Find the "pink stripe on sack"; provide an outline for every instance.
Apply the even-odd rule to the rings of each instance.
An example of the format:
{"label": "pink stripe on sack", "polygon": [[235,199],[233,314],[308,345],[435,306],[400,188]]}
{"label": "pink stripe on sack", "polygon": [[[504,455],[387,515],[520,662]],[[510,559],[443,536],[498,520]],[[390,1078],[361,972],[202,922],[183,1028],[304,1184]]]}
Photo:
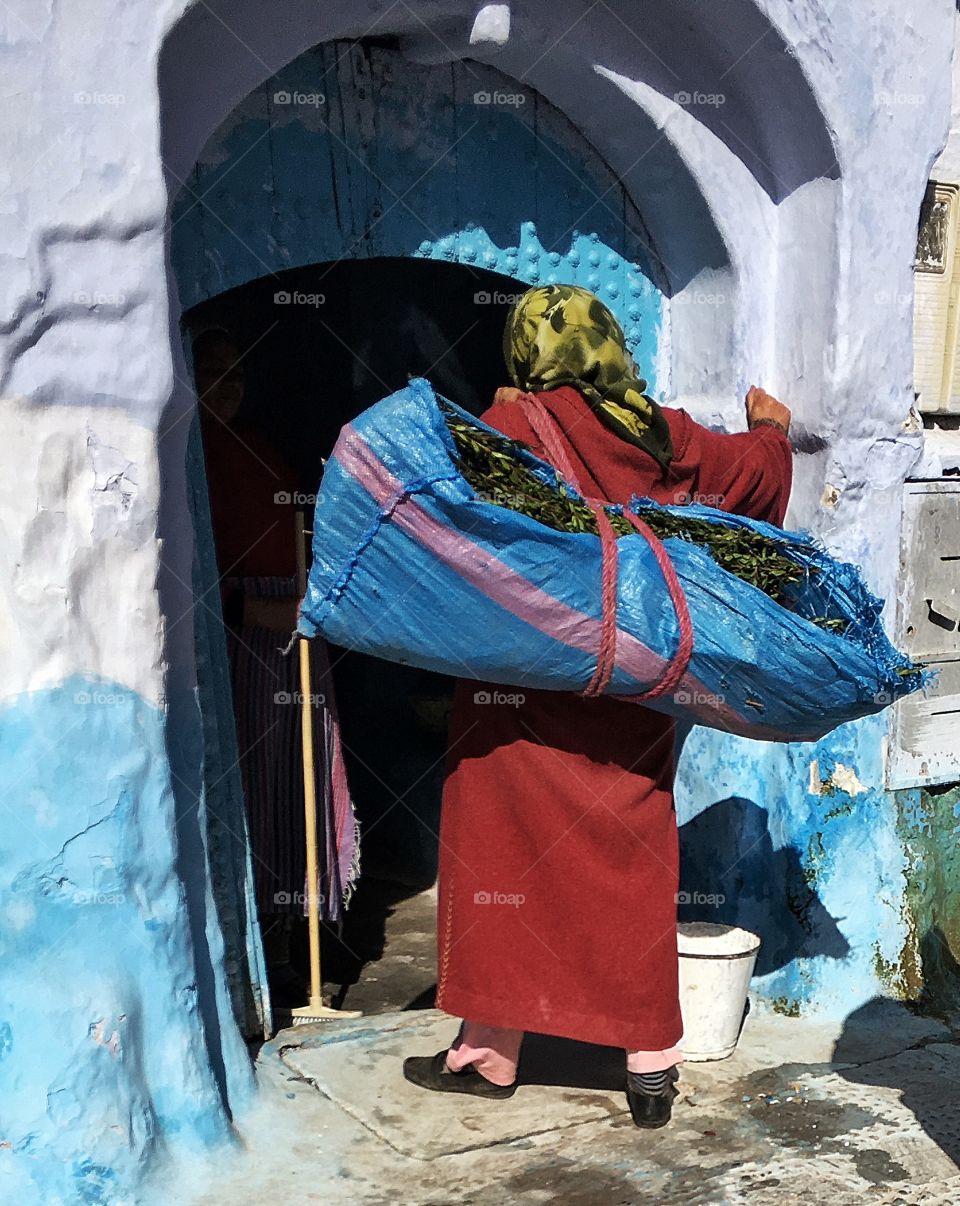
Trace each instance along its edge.
{"label": "pink stripe on sack", "polygon": [[[391,514],[391,521],[410,533],[434,556],[507,611],[558,642],[595,657],[599,646],[601,626],[600,620],[566,604],[535,585],[468,536],[436,519],[412,496]],[[333,455],[342,467],[382,506],[395,499],[404,485],[384,464],[354,428],[344,430]],[[666,662],[634,636],[619,629],[617,636],[617,665],[640,683],[655,682]]]}
{"label": "pink stripe on sack", "polygon": [[[471,538],[436,519],[412,495],[403,497],[404,483],[384,464],[362,436],[349,424],[342,431],[332,456],[381,507],[402,500],[403,505],[391,511],[389,520],[405,530],[434,556],[507,611],[558,642],[595,657],[600,645],[601,621],[566,604],[536,586]],[[744,717],[711,693],[705,685],[687,672],[673,693],[687,692],[693,705],[688,710],[693,719],[700,714],[711,717],[714,728],[718,719],[726,731],[746,736],[764,735],[769,740],[795,740]],[[616,635],[616,666],[641,684],[657,682],[669,662],[619,626]],[[616,697],[628,702],[643,703],[617,691]],[[705,701],[693,703],[699,695]]]}

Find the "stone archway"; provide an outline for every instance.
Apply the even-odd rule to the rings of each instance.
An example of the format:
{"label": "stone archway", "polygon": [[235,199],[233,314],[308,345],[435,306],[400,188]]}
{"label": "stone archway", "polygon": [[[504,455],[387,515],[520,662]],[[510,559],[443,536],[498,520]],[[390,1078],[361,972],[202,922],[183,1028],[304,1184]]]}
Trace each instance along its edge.
{"label": "stone archway", "polygon": [[[423,256],[498,269],[527,282],[559,276],[597,287],[620,315],[658,392],[721,422],[738,349],[752,344],[762,359],[773,355],[779,335],[765,315],[773,284],[758,271],[765,247],[771,258],[791,224],[772,220],[772,210],[812,187],[820,190],[811,203],[820,215],[828,204],[837,170],[823,118],[802,71],[786,52],[783,38],[750,0],[737,0],[722,29],[680,0],[637,56],[623,49],[623,16],[612,8],[577,42],[537,53],[546,33],[541,14],[518,18],[505,42],[473,36],[468,6],[428,33],[430,4],[416,18],[365,25],[332,4],[322,15],[293,3],[282,26],[264,30],[253,3],[226,3],[192,7],[166,40],[160,64],[164,157],[174,203],[171,255],[185,306],[239,282],[313,260],[380,253]],[[531,96],[524,118],[490,107],[483,116],[508,152],[471,165],[469,156],[447,156],[462,137],[474,91]],[[756,45],[779,66],[792,108],[789,123],[755,80],[735,71],[741,55]],[[177,390],[168,409],[168,430],[179,432],[164,450],[172,481],[181,473],[183,428],[193,399]],[[451,205],[450,179],[418,187],[447,158],[467,164],[467,195],[476,207]],[[535,198],[540,174],[562,193],[566,170],[579,204],[557,207],[569,217],[551,230],[558,213]],[[192,658],[181,631],[168,659],[189,677]],[[375,28],[375,42],[334,42],[303,50],[319,37],[368,34]],[[187,606],[180,574],[163,581],[173,608]],[[540,154],[545,173],[529,149],[552,139],[557,149]],[[418,130],[402,132],[404,111],[418,114]],[[425,223],[406,199],[410,192],[431,216]],[[571,149],[583,162],[583,172],[570,172]],[[587,216],[585,235],[571,211]],[[722,34],[722,55],[710,40]]]}
{"label": "stone archway", "polygon": [[[786,42],[753,0],[734,0],[733,21],[678,0],[661,19],[658,37],[635,51],[623,43],[624,16],[617,5],[607,8],[581,37],[559,46],[554,31],[558,23],[579,24],[575,5],[524,13],[505,40],[475,35],[475,6],[460,4],[453,15],[428,2],[361,21],[344,3],[322,9],[296,0],[285,7],[285,20],[265,25],[256,0],[223,0],[218,4],[191,5],[165,41],[159,66],[163,153],[169,192],[181,195],[208,139],[248,95],[271,104],[258,90],[317,44],[374,35],[415,68],[443,66],[449,74],[496,71],[534,89],[583,134],[622,190],[624,210],[642,216],[650,274],[664,294],[657,351],[658,391],[722,422],[734,365],[745,352],[766,364],[794,336],[788,316],[777,329],[768,315],[788,315],[789,304],[774,305],[774,287],[765,265],[803,229],[806,253],[815,253],[817,236],[833,237],[830,224],[817,225],[833,203],[837,170],[823,117],[803,72],[787,50]],[[178,613],[190,603],[184,585],[192,552],[183,533],[183,420],[194,407],[176,337],[171,344],[178,384],[168,402],[161,451],[167,475],[161,524],[168,536],[161,585],[165,611]],[[545,250],[570,265],[581,249],[534,245],[524,268],[521,244],[477,235],[454,221],[438,238],[420,239],[413,253],[455,259],[501,257],[509,275],[531,280]],[[187,692],[194,680],[190,633],[183,627],[166,646],[171,678]],[[758,79],[723,66],[759,44],[781,75]],[[245,151],[255,155],[253,146],[222,149],[224,178]],[[204,295],[206,269],[193,273],[194,298]],[[777,97],[790,95],[790,122],[785,122]],[[823,335],[806,327],[802,336],[808,349]],[[720,79],[731,76],[722,100],[728,120],[720,112]],[[702,93],[697,79],[717,82],[717,91]],[[275,263],[259,254],[261,272],[275,270]],[[216,263],[211,280],[232,278]],[[183,221],[190,221],[191,205],[181,199]],[[171,268],[170,295],[178,296]],[[197,723],[185,711],[183,724]]]}

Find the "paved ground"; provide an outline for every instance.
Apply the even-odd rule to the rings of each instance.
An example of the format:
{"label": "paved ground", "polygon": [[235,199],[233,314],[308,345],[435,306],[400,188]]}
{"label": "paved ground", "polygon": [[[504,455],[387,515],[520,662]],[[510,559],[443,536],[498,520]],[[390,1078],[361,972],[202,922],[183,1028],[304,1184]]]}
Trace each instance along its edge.
{"label": "paved ground", "polygon": [[359,1020],[282,1031],[258,1055],[261,1102],[242,1122],[241,1146],[180,1181],[164,1183],[163,1201],[188,1204],[317,1202],[335,1206],[492,1206],[504,1203],[622,1206],[648,1202],[688,1206],[807,1204],[902,1206],[938,1203],[960,1206],[960,1045],[944,1022],[919,1017],[894,1002],[879,1000],[859,1010],[842,1027],[753,1013],[734,1057],[720,1063],[683,1066],[673,1124],[661,1132],[634,1129],[626,1109],[619,1052],[533,1036],[525,1044],[520,1089],[509,1102],[482,1102],[420,1092],[401,1079],[400,1064],[406,1054],[431,1053],[447,1043],[456,1025],[449,1018],[422,1005],[430,997],[432,899],[429,894],[387,903],[387,914],[374,925],[380,957],[341,995],[346,1005],[377,1011]]}
{"label": "paved ground", "polygon": [[244,1123],[244,1150],[165,1198],[198,1206],[231,1203],[438,1204],[560,1203],[564,1206],[622,1206],[644,1202],[699,1205],[796,1203],[863,1204],[960,1203],[960,1176],[954,1161],[960,1154],[960,1050],[943,1028],[886,1004],[847,1042],[846,1060],[831,1063],[837,1036],[829,1029],[774,1015],[750,1018],[739,1052],[721,1064],[684,1066],[674,1123],[662,1132],[641,1132],[632,1127],[619,1084],[619,1060],[611,1052],[536,1038],[525,1052],[522,1087],[508,1103],[484,1102],[416,1092],[400,1078],[403,1055],[436,1050],[450,1036],[451,1021],[434,1011],[398,1012],[356,1022],[298,1028],[280,1035],[260,1053],[261,1105]]}
{"label": "paved ground", "polygon": [[362,879],[346,913],[342,934],[338,937],[329,931],[324,934],[324,986],[339,1007],[360,1010],[372,1014],[394,1009],[422,1008],[433,1004],[436,975],[436,887],[417,892],[379,880]]}

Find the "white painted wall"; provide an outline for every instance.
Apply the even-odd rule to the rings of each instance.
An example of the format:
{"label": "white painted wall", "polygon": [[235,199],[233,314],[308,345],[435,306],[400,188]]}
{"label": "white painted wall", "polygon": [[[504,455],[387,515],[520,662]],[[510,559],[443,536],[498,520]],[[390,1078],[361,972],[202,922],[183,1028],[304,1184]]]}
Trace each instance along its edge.
{"label": "white painted wall", "polygon": [[[954,54],[952,68],[952,96],[949,129],[945,145],[936,159],[930,172],[931,178],[945,182],[960,184],[960,59],[955,51],[960,43],[960,28],[955,28],[954,37]],[[917,90],[923,96],[923,87]]]}

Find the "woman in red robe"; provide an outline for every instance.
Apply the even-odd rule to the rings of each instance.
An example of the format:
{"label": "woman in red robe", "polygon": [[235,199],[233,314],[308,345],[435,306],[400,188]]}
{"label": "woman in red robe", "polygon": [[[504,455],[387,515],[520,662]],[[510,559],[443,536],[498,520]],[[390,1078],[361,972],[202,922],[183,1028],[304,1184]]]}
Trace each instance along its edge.
{"label": "woman in red robe", "polygon": [[[461,679],[455,697],[440,834],[437,1005],[465,1020],[450,1050],[404,1061],[405,1077],[424,1088],[506,1098],[514,1092],[522,1033],[527,1030],[626,1049],[628,1099],[635,1122],[649,1128],[669,1120],[681,1037],[676,932],[678,838],[673,799],[674,721],[665,715],[622,701],[541,690],[509,691],[514,704],[494,703],[497,688]],[[639,494],[670,505],[697,501],[780,525],[789,495],[792,463],[788,409],[758,388],[747,394],[748,433],[712,433],[680,410],[662,409],[646,395],[615,318],[591,293],[570,286],[552,286],[527,292],[508,317],[504,351],[516,388],[500,390],[483,420],[549,461],[542,439],[545,422],[565,455],[563,471],[587,497],[622,503]],[[533,394],[541,417],[532,423],[526,399]]]}

